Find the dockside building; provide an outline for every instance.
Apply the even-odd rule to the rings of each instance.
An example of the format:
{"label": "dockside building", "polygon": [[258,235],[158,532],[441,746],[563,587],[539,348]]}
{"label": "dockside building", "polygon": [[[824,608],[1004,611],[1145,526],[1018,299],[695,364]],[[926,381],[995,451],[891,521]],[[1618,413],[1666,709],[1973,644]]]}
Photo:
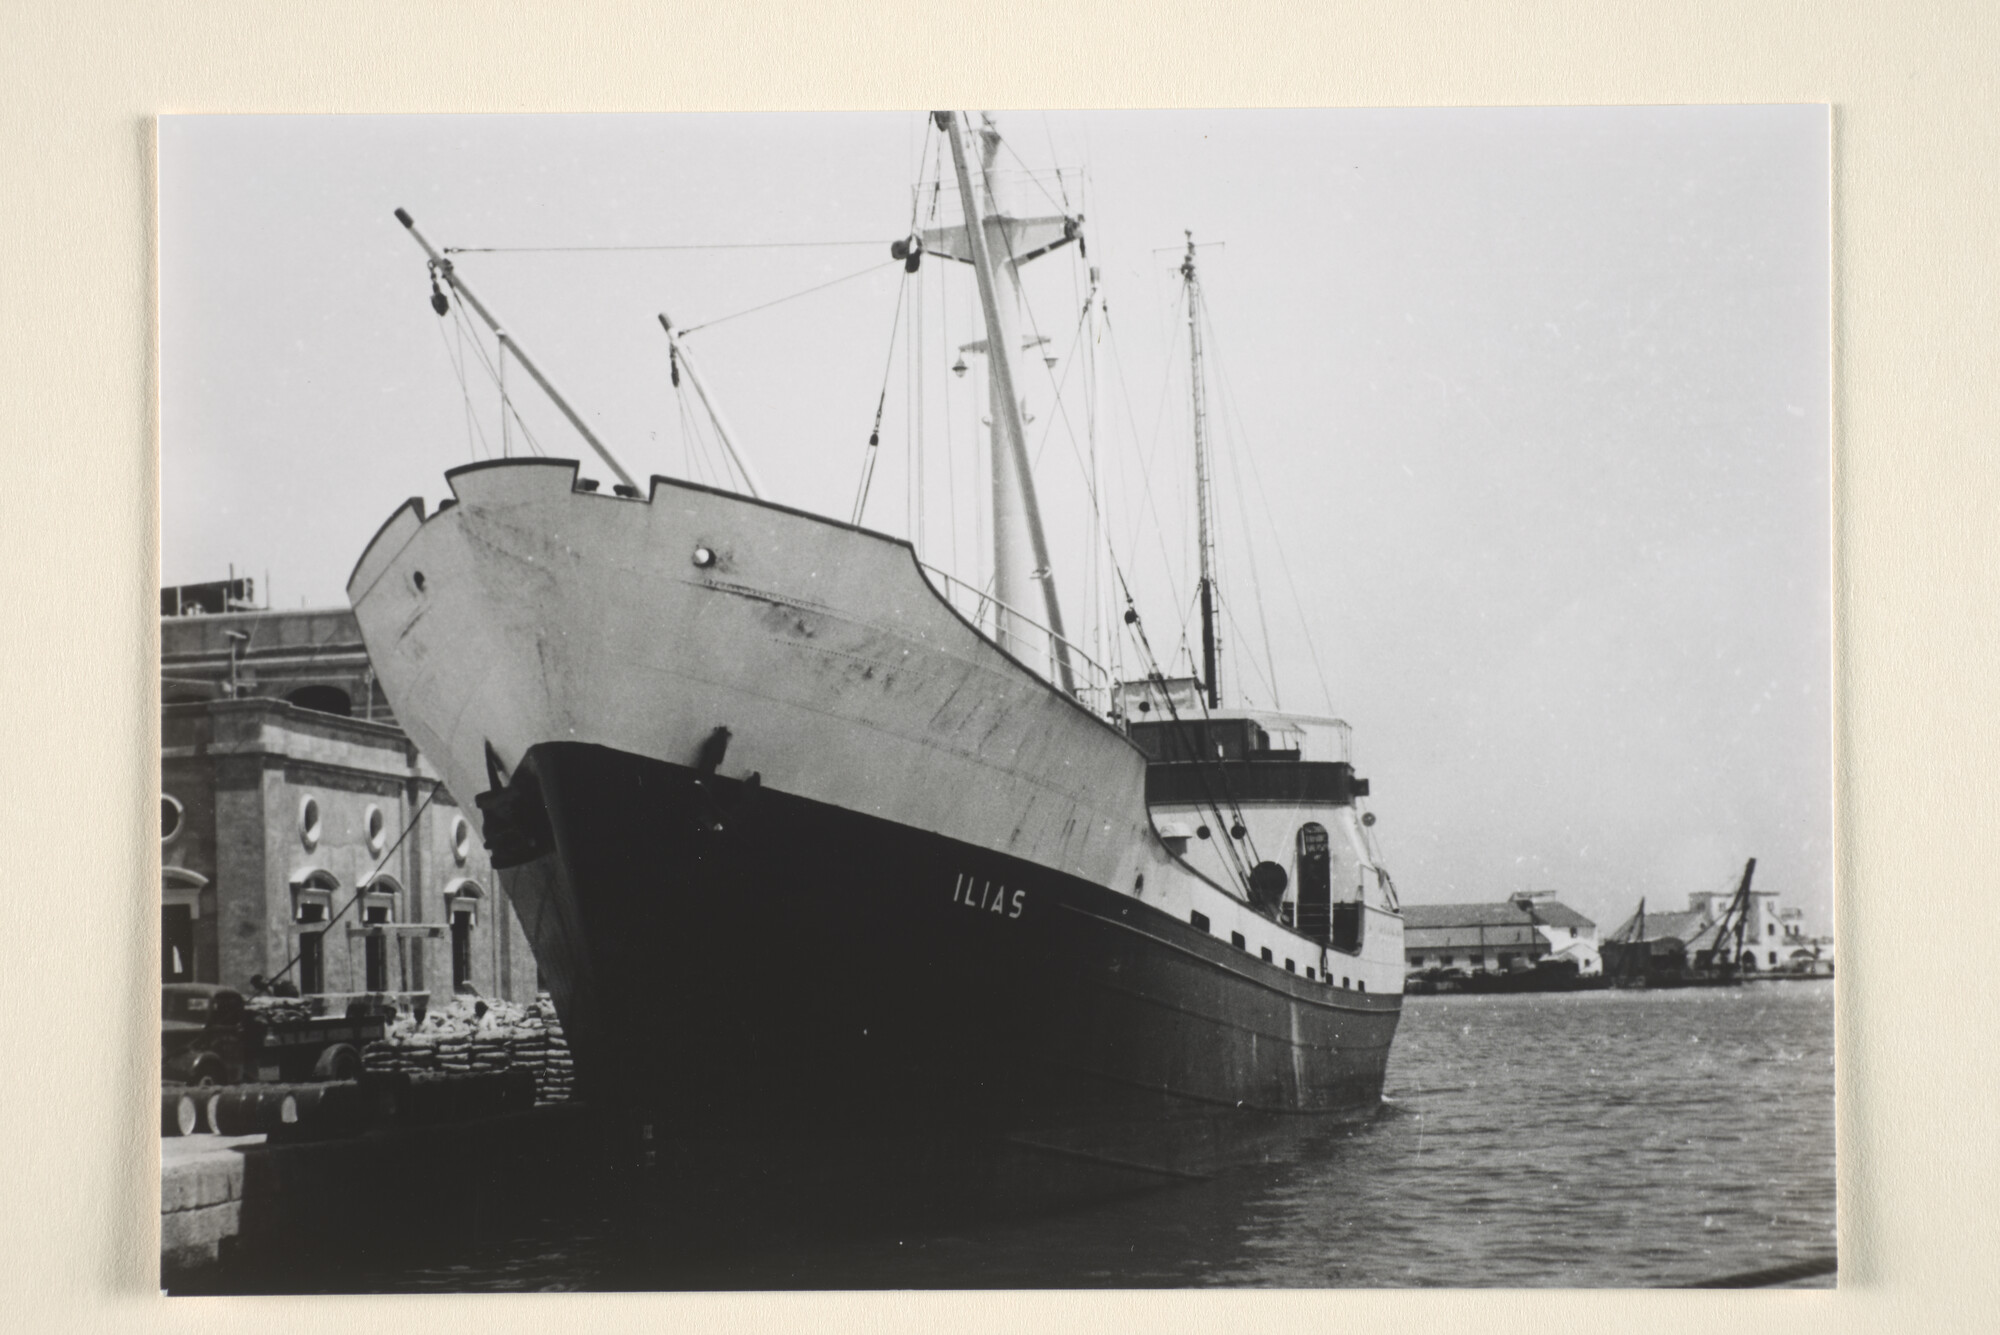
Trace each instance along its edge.
{"label": "dockside building", "polygon": [[1735,892],[1719,891],[1690,894],[1686,910],[1648,910],[1643,903],[1606,940],[1616,948],[1642,947],[1648,960],[1678,960],[1683,965],[1702,958],[1721,959],[1746,972],[1781,972],[1831,975],[1834,965],[1833,939],[1806,935],[1800,910],[1780,908],[1778,891],[1752,888],[1739,944],[1735,924],[1727,915]]}
{"label": "dockside building", "polygon": [[[247,990],[256,976],[334,1000],[359,994],[446,997],[459,990],[516,1001],[533,998],[539,981],[527,939],[492,874],[477,826],[478,816],[449,791],[395,722],[393,709],[376,684],[352,613],[344,609],[288,612],[247,611],[225,603],[224,610],[162,617],[161,970],[164,981],[214,982]],[[170,589],[162,610],[202,605]]]}
{"label": "dockside building", "polygon": [[1534,966],[1544,960],[1574,960],[1580,978],[1602,974],[1595,923],[1557,901],[1524,895],[1500,902],[1439,905],[1404,904],[1406,968],[1413,973],[1435,970],[1501,973]]}

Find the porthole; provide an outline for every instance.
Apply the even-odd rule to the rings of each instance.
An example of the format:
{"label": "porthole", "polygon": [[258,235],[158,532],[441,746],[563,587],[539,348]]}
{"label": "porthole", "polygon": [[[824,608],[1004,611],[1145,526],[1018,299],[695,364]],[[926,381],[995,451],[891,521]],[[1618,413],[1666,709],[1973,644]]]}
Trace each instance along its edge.
{"label": "porthole", "polygon": [[320,807],[315,797],[307,796],[300,801],[298,821],[300,836],[305,847],[309,850],[315,849],[320,841],[322,830],[322,821]]}
{"label": "porthole", "polygon": [[371,804],[366,808],[364,819],[367,845],[371,853],[380,855],[386,843],[386,817],[379,806]]}
{"label": "porthole", "polygon": [[172,796],[163,794],[161,800],[162,836],[163,845],[172,843],[182,831],[184,820],[184,810],[182,804]]}
{"label": "porthole", "polygon": [[451,829],[451,844],[452,854],[456,863],[462,866],[467,862],[471,847],[471,830],[467,821],[462,816],[454,819]]}

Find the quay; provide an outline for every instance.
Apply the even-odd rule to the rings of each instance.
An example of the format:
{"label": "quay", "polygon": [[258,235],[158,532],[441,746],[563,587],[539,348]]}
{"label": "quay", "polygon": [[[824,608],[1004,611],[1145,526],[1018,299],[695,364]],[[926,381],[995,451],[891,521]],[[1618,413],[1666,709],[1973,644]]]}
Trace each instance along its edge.
{"label": "quay", "polygon": [[161,1288],[171,1293],[223,1292],[237,1266],[267,1271],[291,1256],[376,1235],[388,1246],[413,1230],[462,1224],[493,1199],[559,1179],[623,1144],[585,1104],[559,1104],[465,1120],[383,1129],[345,1138],[286,1142],[263,1134],[170,1136],[161,1138]]}

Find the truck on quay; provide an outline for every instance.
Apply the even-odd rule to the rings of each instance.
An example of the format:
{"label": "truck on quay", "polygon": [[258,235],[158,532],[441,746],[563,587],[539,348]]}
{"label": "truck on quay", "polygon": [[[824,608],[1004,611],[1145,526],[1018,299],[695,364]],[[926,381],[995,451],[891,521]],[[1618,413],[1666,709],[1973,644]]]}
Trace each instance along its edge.
{"label": "truck on quay", "polygon": [[178,983],[162,985],[162,1078],[167,1084],[210,1085],[343,1080],[358,1078],[362,1068],[361,1049],[384,1036],[387,1022],[380,1014],[355,1013],[337,1017],[258,1013],[237,990],[210,984]]}

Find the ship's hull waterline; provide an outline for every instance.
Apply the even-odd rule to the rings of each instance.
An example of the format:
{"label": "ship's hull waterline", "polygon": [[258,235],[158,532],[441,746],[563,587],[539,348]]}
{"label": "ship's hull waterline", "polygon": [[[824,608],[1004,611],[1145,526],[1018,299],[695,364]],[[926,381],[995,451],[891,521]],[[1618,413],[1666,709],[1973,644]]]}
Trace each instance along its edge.
{"label": "ship's hull waterline", "polygon": [[488,838],[514,847],[501,876],[569,1029],[586,1093],[643,1110],[666,1143],[946,1143],[977,1157],[1032,1152],[1107,1172],[1195,1172],[1233,1157],[1255,1129],[1357,1115],[1376,1107],[1400,1005],[1401,943],[1382,934],[1339,964],[1352,989],[1305,978],[1259,959],[1259,940],[1325,969],[1319,947],[1255,913],[1167,853],[1145,813],[1145,760],[1120,734],[1053,690],[966,625],[925,583],[906,545],[826,520],[657,478],[643,500],[577,492],[574,465],[533,459],[456,471],[454,507],[426,520],[415,503],[392,517],[359,563],[348,588],[377,669],[400,718],[457,795],[486,797]]}

